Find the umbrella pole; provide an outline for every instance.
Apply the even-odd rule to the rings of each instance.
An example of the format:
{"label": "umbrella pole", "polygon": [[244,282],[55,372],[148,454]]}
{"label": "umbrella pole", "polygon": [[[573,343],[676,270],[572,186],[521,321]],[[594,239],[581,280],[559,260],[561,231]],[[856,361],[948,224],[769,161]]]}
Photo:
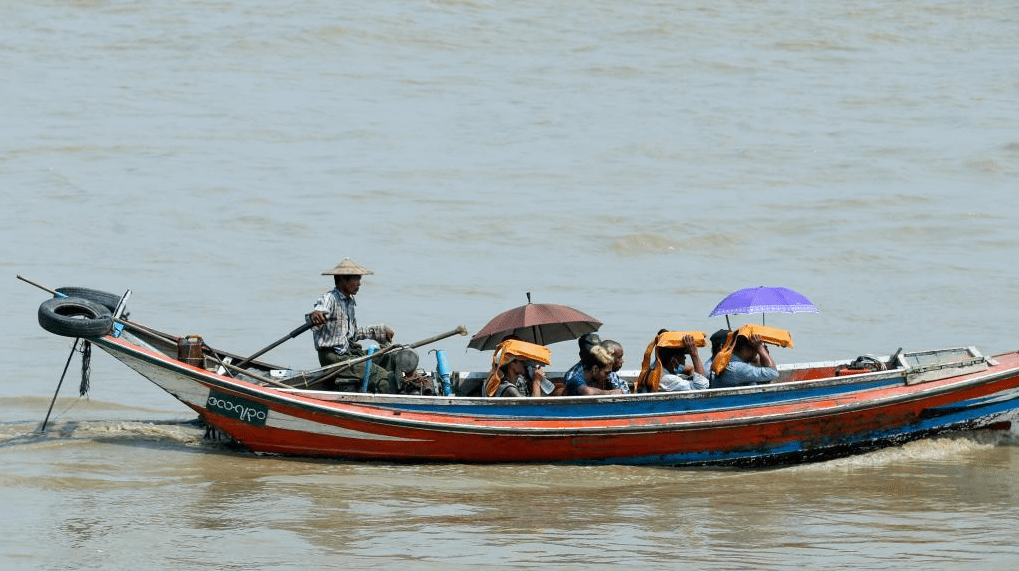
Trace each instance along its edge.
{"label": "umbrella pole", "polygon": [[731,332],[732,328],[729,319],[729,315],[725,315],[727,326],[727,327]]}

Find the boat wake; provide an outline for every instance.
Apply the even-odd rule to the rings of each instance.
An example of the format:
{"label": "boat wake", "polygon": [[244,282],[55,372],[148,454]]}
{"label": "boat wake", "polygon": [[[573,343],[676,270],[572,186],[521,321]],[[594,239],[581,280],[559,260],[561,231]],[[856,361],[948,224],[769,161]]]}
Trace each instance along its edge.
{"label": "boat wake", "polygon": [[900,445],[875,450],[862,454],[833,459],[824,462],[798,465],[790,468],[796,470],[847,470],[904,464],[959,463],[969,456],[988,452],[999,447],[1019,447],[1019,435],[1014,424],[1011,430],[979,430],[960,432],[921,439],[904,443]]}
{"label": "boat wake", "polygon": [[186,420],[81,421],[49,422],[44,433],[40,431],[41,423],[0,423],[0,449],[21,447],[43,449],[77,443],[92,443],[99,442],[121,444],[142,444],[173,447],[178,444],[187,447],[206,446],[210,444],[205,438],[207,427],[196,419]]}

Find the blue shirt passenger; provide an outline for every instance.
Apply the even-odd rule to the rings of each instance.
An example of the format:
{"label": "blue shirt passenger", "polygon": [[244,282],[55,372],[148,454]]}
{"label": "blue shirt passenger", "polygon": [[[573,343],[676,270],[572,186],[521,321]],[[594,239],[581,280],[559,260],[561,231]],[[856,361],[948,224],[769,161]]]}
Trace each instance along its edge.
{"label": "blue shirt passenger", "polygon": [[[584,378],[583,362],[578,362],[564,374],[564,394],[568,396],[577,396],[582,394],[582,387],[588,386]],[[608,383],[609,390],[614,389],[618,389],[624,394],[629,394],[629,385],[619,377],[616,372],[610,372]]]}
{"label": "blue shirt passenger", "polygon": [[595,345],[589,349],[587,360],[582,360],[568,370],[564,377],[564,394],[568,396],[577,396],[595,394],[624,394],[629,392],[629,386],[620,379],[613,370],[615,356],[600,345]]}
{"label": "blue shirt passenger", "polygon": [[780,376],[776,369],[765,366],[758,366],[744,360],[739,354],[734,353],[725,369],[711,380],[711,388],[735,387],[748,385],[765,384],[770,383]]}

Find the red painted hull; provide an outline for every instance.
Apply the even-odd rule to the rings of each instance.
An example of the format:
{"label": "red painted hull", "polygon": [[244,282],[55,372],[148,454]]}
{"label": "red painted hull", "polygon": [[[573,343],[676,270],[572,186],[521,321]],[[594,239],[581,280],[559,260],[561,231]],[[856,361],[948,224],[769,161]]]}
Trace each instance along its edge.
{"label": "red painted hull", "polygon": [[805,369],[790,376],[808,380],[749,388],[605,397],[556,397],[544,399],[482,399],[449,397],[346,394],[280,389],[232,379],[184,363],[124,339],[102,338],[97,344],[198,412],[207,422],[254,452],[333,458],[414,462],[547,462],[659,464],[756,464],[798,461],[830,457],[951,430],[975,428],[1009,421],[1019,405],[1019,355],[1013,353],[930,371],[920,368],[833,378]]}

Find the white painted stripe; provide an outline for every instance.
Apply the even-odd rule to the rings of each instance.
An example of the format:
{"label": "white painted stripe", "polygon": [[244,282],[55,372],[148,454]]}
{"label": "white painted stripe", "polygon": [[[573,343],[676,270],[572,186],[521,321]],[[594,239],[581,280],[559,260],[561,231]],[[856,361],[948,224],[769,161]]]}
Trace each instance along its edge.
{"label": "white painted stripe", "polygon": [[383,441],[414,442],[424,441],[421,439],[416,439],[373,434],[320,423],[270,410],[266,424],[271,427],[302,432],[356,439]]}
{"label": "white painted stripe", "polygon": [[183,402],[191,405],[200,407],[204,409],[209,397],[210,389],[204,385],[188,378],[174,373],[167,369],[151,365],[144,361],[132,359],[121,359],[124,363],[155,384]]}
{"label": "white painted stripe", "polygon": [[[185,376],[179,375],[169,370],[132,359],[124,362],[181,401],[206,410],[211,391],[208,387]],[[417,442],[424,440],[374,434],[330,425],[286,414],[270,409],[266,422],[268,427],[307,433],[356,439],[382,441]],[[328,413],[328,408],[323,411]]]}

